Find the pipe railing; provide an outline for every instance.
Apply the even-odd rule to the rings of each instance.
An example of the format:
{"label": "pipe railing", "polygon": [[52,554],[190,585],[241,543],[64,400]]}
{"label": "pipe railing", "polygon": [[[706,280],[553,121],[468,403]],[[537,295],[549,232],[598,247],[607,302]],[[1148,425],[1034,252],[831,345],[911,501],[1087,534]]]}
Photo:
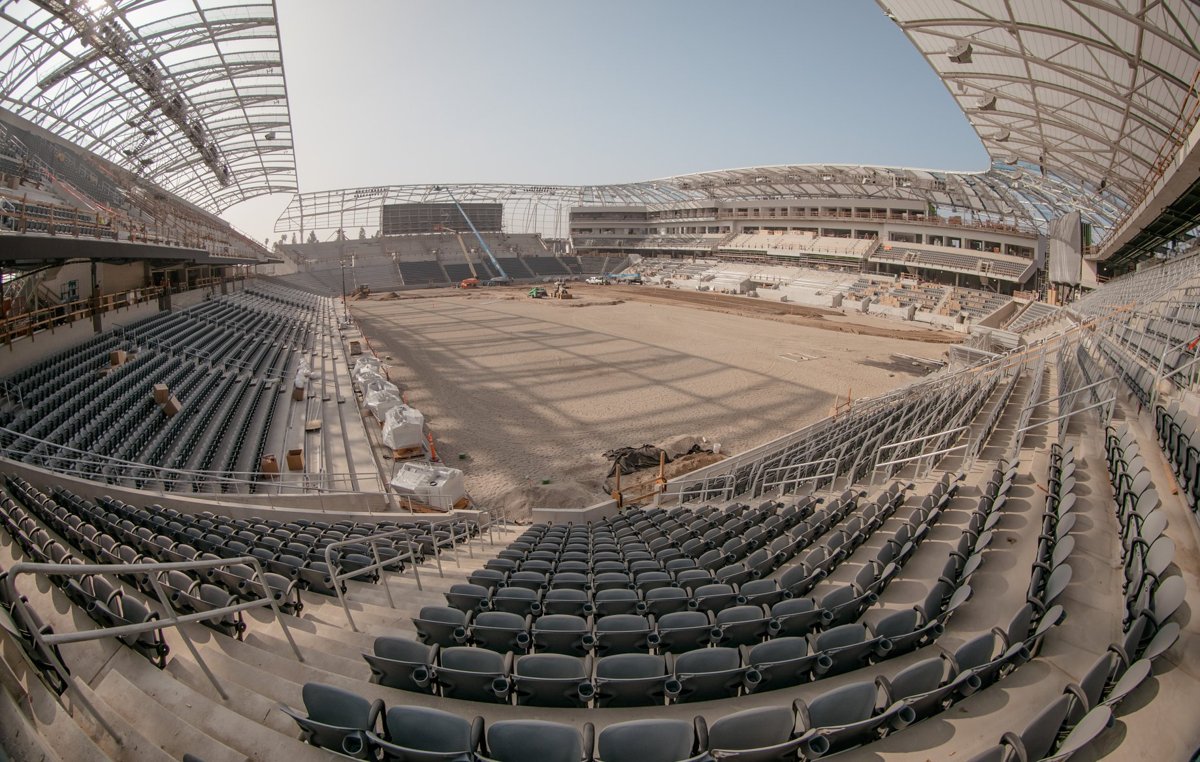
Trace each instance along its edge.
{"label": "pipe railing", "polygon": [[[927,457],[931,459],[927,468],[932,469],[935,457],[962,449],[968,450],[968,455],[972,443],[969,435],[966,443],[949,448],[940,448],[931,452],[922,452],[915,455],[887,461],[881,461],[887,451],[936,439],[940,439],[963,433],[969,434],[971,430],[971,425],[963,425],[930,434],[880,446],[876,452],[876,462],[872,472],[871,485],[874,486],[879,469],[913,461],[918,461]],[[964,465],[969,468],[969,463]]]}
{"label": "pipe railing", "polygon": [[[668,483],[660,494],[660,499],[675,497],[682,503],[695,500],[704,501],[709,500],[715,497],[721,500],[727,500],[731,498],[736,484],[736,477],[734,473],[698,476],[688,480],[686,476],[680,477],[678,481]],[[700,483],[697,487],[696,479],[700,479]]]}
{"label": "pipe railing", "polygon": [[[811,481],[819,481],[826,478],[831,479],[830,484],[835,484],[839,471],[839,460],[834,458],[824,458],[820,460],[765,469],[762,474],[762,483],[761,492],[765,492],[771,489],[779,488],[781,496],[787,487],[793,486]],[[795,473],[806,468],[815,468],[831,462],[833,466],[831,471],[807,476],[774,480],[768,475],[783,472],[791,472]]]}
{"label": "pipe railing", "polygon": [[[350,628],[355,632],[359,631],[353,619],[343,591],[343,581],[377,572],[382,572],[387,566],[400,564],[407,560],[411,565],[418,590],[423,591],[414,544],[408,534],[410,529],[396,529],[363,537],[349,538],[329,544],[325,548],[324,554],[326,566],[330,571],[331,581]],[[334,549],[357,544],[369,544],[375,563],[348,571],[335,571],[332,555]],[[388,544],[396,555],[384,559],[380,559],[378,542],[404,535],[408,550],[400,553]],[[396,608],[386,574],[379,574],[383,584],[390,608]],[[435,544],[435,557],[438,550]]]}
{"label": "pipe railing", "polygon": [[[298,473],[294,479],[285,474],[265,474],[261,472],[212,471],[174,469],[110,457],[37,438],[0,426],[0,457],[67,476],[156,493],[162,496],[217,498],[227,494],[261,496],[268,499],[286,496],[315,496],[325,498],[367,497],[365,511],[375,512],[372,501],[382,499],[389,495],[379,476],[375,477],[381,489],[377,492],[354,489],[358,482],[371,480],[354,473]],[[415,513],[414,507],[420,503],[410,495],[393,495],[406,504],[408,513]]]}
{"label": "pipe railing", "polygon": [[[224,702],[229,700],[229,695],[221,682],[209,667],[182,625],[213,620],[231,614],[255,608],[270,607],[298,661],[305,661],[289,629],[271,587],[267,584],[259,559],[254,556],[158,563],[112,564],[38,563],[21,561],[10,567],[5,583],[10,600],[22,610],[21,620],[28,621],[32,618],[24,614],[30,607],[17,589],[16,579],[23,574],[66,576],[79,576],[97,574],[116,575],[131,574],[146,575],[167,616],[138,623],[65,633],[49,633],[30,628],[29,635],[41,649],[77,701],[91,713],[101,727],[116,741],[123,739],[80,689],[76,678],[61,660],[56,645],[85,642],[114,637],[131,636],[172,627],[176,629],[198,665]],[[205,611],[181,615],[174,607],[159,579],[159,572],[192,571],[233,565],[244,564],[253,567],[254,578],[265,593],[265,597],[235,603]]]}

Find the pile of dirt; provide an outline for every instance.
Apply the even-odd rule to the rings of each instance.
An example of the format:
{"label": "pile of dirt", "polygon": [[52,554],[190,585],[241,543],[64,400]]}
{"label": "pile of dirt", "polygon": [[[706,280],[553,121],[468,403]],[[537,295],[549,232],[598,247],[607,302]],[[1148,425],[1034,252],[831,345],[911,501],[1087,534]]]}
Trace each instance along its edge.
{"label": "pile of dirt", "polygon": [[562,481],[546,485],[534,484],[513,488],[503,493],[489,504],[488,508],[492,511],[494,516],[502,516],[513,521],[529,521],[534,509],[557,508],[580,508],[602,501],[605,496],[598,484],[578,481]]}
{"label": "pile of dirt", "polygon": [[[710,452],[697,452],[690,454],[682,455],[666,464],[664,471],[668,480],[723,460],[726,456],[722,454]],[[651,491],[655,480],[658,476],[658,468],[654,467],[636,472],[621,478],[621,490],[624,495],[634,497]]]}

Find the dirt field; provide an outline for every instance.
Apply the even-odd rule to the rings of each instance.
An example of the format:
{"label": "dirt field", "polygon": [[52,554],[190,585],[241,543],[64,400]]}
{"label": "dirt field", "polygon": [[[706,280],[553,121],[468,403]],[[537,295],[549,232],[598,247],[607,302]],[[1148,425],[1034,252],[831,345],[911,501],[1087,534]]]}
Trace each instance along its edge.
{"label": "dirt field", "polygon": [[[548,479],[556,489],[546,494],[604,497],[600,485],[608,467],[600,453],[619,446],[655,444],[679,435],[705,436],[727,453],[738,452],[777,437],[827,415],[835,396],[873,396],[917,378],[917,368],[892,360],[895,352],[933,358],[942,357],[949,334],[897,326],[872,318],[851,319],[834,312],[699,294],[679,298],[655,288],[576,288],[581,298],[567,302],[528,299],[516,288],[469,292],[427,291],[396,299],[384,296],[354,303],[352,308],[376,352],[391,359],[391,378],[402,386],[409,403],[422,410],[435,435],[442,460],[466,471],[468,488],[478,504],[515,507],[512,495],[521,492],[519,503],[539,502],[532,487]],[[792,308],[781,313],[761,307]]]}

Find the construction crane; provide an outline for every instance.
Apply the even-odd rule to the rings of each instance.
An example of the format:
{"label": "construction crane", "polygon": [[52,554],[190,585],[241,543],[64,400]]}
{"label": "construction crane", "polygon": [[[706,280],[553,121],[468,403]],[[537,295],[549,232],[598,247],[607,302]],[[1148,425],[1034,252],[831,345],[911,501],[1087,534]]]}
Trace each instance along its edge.
{"label": "construction crane", "polygon": [[458,211],[467,224],[474,235],[496,271],[500,277],[506,280],[510,280],[509,276],[501,266],[489,247],[455,196],[451,188],[435,186],[434,190],[445,190]]}

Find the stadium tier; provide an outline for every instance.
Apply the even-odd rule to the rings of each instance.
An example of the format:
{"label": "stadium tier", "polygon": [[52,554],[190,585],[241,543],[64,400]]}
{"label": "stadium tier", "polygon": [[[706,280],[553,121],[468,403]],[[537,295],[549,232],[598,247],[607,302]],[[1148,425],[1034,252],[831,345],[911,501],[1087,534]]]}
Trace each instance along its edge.
{"label": "stadium tier", "polygon": [[[845,410],[766,448],[729,459],[667,485],[676,506],[632,508],[594,520],[515,527],[455,516],[364,521],[182,512],[143,501],[86,496],[30,471],[6,474],[2,507],[6,601],[36,701],[55,707],[55,694],[86,696],[79,718],[51,711],[42,728],[74,727],[59,743],[114,749],[103,725],[81,723],[92,712],[121,737],[173,754],[188,751],[255,756],[316,746],[359,757],[433,752],[516,760],[533,747],[571,759],[644,760],[637,738],[662,738],[668,757],[796,759],[852,750],[903,754],[930,721],[949,728],[960,754],[1059,758],[1106,738],[1113,714],[1127,717],[1125,744],[1150,742],[1144,713],[1166,711],[1158,702],[1122,704],[1150,680],[1169,693],[1191,679],[1163,657],[1183,634],[1173,616],[1188,595],[1173,553],[1199,491],[1188,413],[1178,398],[1143,416],[1103,385],[1104,368],[1150,368],[1193,313],[1188,285],[1178,284],[1141,307],[1150,316],[1134,335],[1104,307],[1100,290],[1082,325],[974,367],[945,372]],[[247,392],[230,391],[230,374],[204,366],[219,414],[232,427],[253,413],[234,414],[279,364],[274,344],[245,346],[244,322],[251,314],[302,346],[315,333],[327,301],[268,285],[135,325],[10,378],[8,388],[32,395],[42,381],[75,370],[86,384],[120,342],[138,342],[137,361],[99,381],[113,392],[88,392],[99,408],[123,397],[123,381],[138,366],[223,348]],[[1152,447],[1164,453],[1186,486],[1185,500],[1169,495],[1142,455]],[[130,709],[156,696],[153,715],[181,731],[163,737]],[[207,435],[181,436],[187,464],[210,457]],[[31,584],[29,563],[44,563],[48,588]],[[98,657],[111,666],[96,674],[82,666]],[[1120,560],[1115,566],[1092,564],[1093,552]],[[1118,279],[1111,286],[1136,300],[1138,292]],[[29,465],[45,455],[33,450],[15,456]],[[1094,399],[1113,416],[1087,413]]]}

